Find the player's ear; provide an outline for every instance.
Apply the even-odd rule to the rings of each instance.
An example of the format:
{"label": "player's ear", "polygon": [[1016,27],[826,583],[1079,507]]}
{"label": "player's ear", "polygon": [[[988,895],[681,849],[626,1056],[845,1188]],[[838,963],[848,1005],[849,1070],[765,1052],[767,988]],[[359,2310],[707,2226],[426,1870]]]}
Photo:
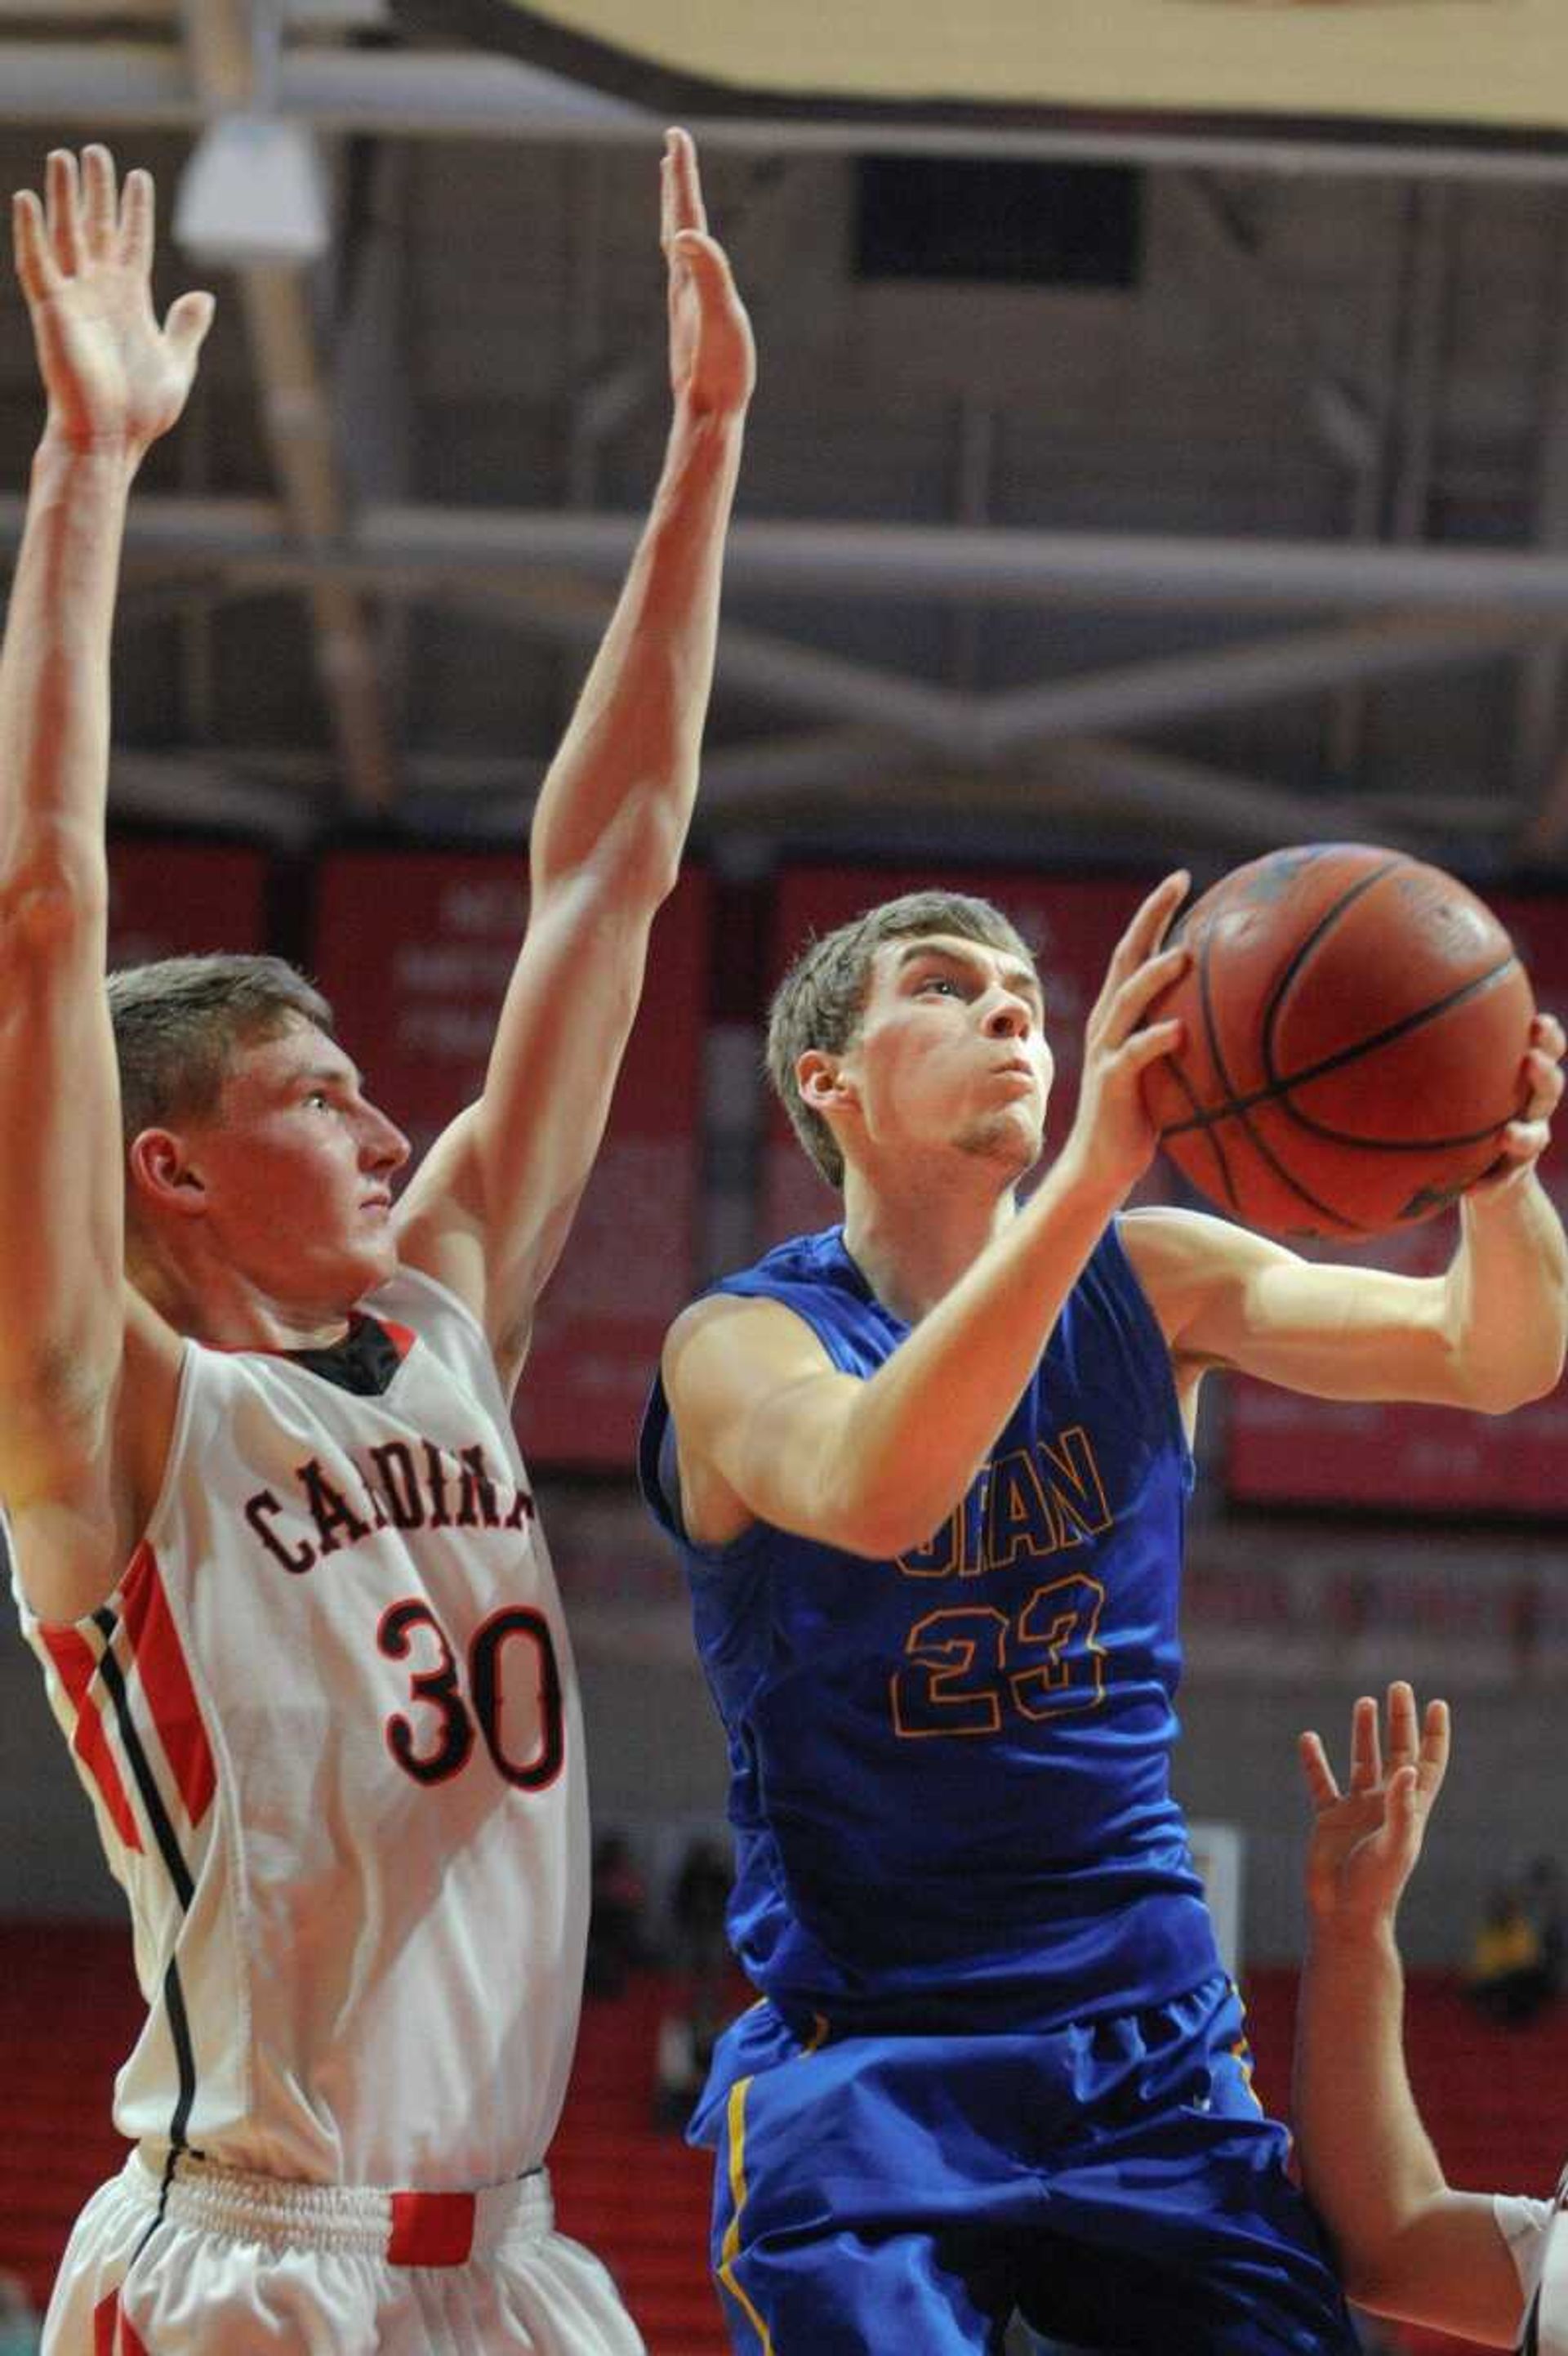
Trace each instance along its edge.
{"label": "player's ear", "polygon": [[805,1104],[814,1112],[820,1113],[848,1101],[853,1091],[842,1070],[838,1058],[826,1051],[814,1048],[805,1051],[797,1060],[795,1067],[796,1085]]}
{"label": "player's ear", "polygon": [[205,1186],[178,1134],[162,1128],[149,1128],[139,1132],[129,1147],[127,1160],[129,1183],[144,1210],[161,1210],[183,1216],[198,1215],[205,1207]]}

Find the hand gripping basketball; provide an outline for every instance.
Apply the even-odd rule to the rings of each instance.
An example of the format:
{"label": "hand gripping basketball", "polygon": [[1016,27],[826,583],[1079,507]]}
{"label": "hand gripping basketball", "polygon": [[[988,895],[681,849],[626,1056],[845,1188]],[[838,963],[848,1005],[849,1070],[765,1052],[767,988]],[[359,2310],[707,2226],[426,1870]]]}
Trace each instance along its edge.
{"label": "hand gripping basketball", "polygon": [[1281,851],[1233,871],[1192,906],[1179,930],[1193,950],[1189,971],[1149,1008],[1150,1022],[1179,1013],[1186,1025],[1181,1050],[1149,1066],[1142,1085],[1162,1146],[1195,1186],[1224,1211],[1265,1232],[1286,1237],[1373,1236],[1432,1215],[1492,1170],[1539,1149],[1542,1136],[1521,1137],[1515,1124],[1537,1120],[1556,1098],[1536,1065],[1552,1060],[1528,980],[1506,932],[1477,895],[1442,871],[1393,851],[1362,845],[1319,845]]}

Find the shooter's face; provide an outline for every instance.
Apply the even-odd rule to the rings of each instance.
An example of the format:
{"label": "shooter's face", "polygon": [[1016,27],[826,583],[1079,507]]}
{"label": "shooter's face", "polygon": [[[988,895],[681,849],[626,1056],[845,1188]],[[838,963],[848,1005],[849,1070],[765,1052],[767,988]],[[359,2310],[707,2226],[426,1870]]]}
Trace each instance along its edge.
{"label": "shooter's face", "polygon": [[965,1154],[996,1164],[1010,1182],[1022,1174],[1040,1154],[1053,1063],[1042,1029],[1042,998],[1038,974],[1016,955],[950,934],[885,942],[876,950],[862,1022],[851,1044],[832,1064],[843,1109],[834,1124],[848,1160],[869,1168],[883,1155],[901,1162],[936,1152]]}

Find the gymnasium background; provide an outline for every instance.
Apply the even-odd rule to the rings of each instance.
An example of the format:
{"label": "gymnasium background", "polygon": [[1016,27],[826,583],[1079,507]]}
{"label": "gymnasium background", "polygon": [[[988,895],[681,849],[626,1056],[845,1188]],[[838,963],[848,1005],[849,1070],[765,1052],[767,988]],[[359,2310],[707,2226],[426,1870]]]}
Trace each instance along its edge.
{"label": "gymnasium background", "polygon": [[[1544,1003],[1568,1010],[1568,28],[1555,0],[1090,0],[986,5],[389,0],[0,0],[0,181],[34,180],[48,145],[101,135],[160,176],[164,293],[212,283],[221,304],[191,415],[146,467],[126,562],[117,659],[113,925],[118,955],[269,944],[317,973],[377,1093],[422,1143],[471,1088],[526,908],[526,819],[656,477],[667,415],[655,178],[663,121],[688,121],[761,346],[692,861],[656,932],[647,998],[603,1158],[541,1327],[518,1413],[576,1635],[589,1715],[596,1819],[629,1832],[656,1883],[689,1833],[720,1816],[723,1765],[672,1568],[625,1477],[638,1408],[664,1323],[705,1277],[827,1208],[763,1097],[759,1030],[770,982],[803,933],[928,876],[990,891],[1040,941],[1061,1076],[1051,1133],[1064,1134],[1081,1024],[1111,942],[1147,883],[1179,860],[1204,883],[1241,858],[1309,837],[1381,840],[1439,860],[1477,885],[1514,929]],[[1553,1740],[1568,1686],[1568,1403],[1563,1394],[1506,1421],[1311,1404],[1213,1384],[1190,1550],[1179,1791],[1193,1815],[1237,1828],[1243,1962],[1288,1965],[1299,1948],[1297,1728],[1342,1731],[1353,1694],[1401,1672],[1456,1700],[1457,1762],[1406,1917],[1413,1959],[1452,1967],[1498,1872],[1568,1844]],[[112,1916],[118,1908],[29,1659],[0,1635],[0,1917]],[[0,566],[10,553],[38,410],[20,301],[0,294]],[[1439,1266],[1453,1238],[1441,1224],[1393,1246],[1403,1266]]]}

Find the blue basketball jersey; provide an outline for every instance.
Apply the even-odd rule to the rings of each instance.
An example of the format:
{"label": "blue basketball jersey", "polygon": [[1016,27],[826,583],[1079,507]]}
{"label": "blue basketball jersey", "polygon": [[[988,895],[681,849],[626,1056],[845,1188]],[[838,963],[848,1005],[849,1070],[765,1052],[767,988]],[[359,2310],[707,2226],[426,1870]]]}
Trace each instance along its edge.
{"label": "blue basketball jersey", "polygon": [[[681,1526],[675,1433],[661,1385],[656,1383],[642,1436],[642,1483],[655,1515],[677,1540],[689,1581],[699,1652],[728,1736],[737,1868],[730,1934],[748,1977],[790,2019],[822,2014],[836,2029],[1010,2023],[1044,2027],[1167,2001],[1219,1967],[1212,1933],[1168,1776],[1180,1659],[1177,1622],[1185,1504],[1193,1474],[1163,1336],[1112,1226],[1070,1295],[1026,1392],[960,1505],[924,1547],[891,1561],[873,1561],[757,1523],[723,1549],[693,1546]],[[877,1301],[835,1228],[785,1243],[715,1290],[778,1301],[809,1325],[837,1369],[869,1378],[910,1331]]]}

